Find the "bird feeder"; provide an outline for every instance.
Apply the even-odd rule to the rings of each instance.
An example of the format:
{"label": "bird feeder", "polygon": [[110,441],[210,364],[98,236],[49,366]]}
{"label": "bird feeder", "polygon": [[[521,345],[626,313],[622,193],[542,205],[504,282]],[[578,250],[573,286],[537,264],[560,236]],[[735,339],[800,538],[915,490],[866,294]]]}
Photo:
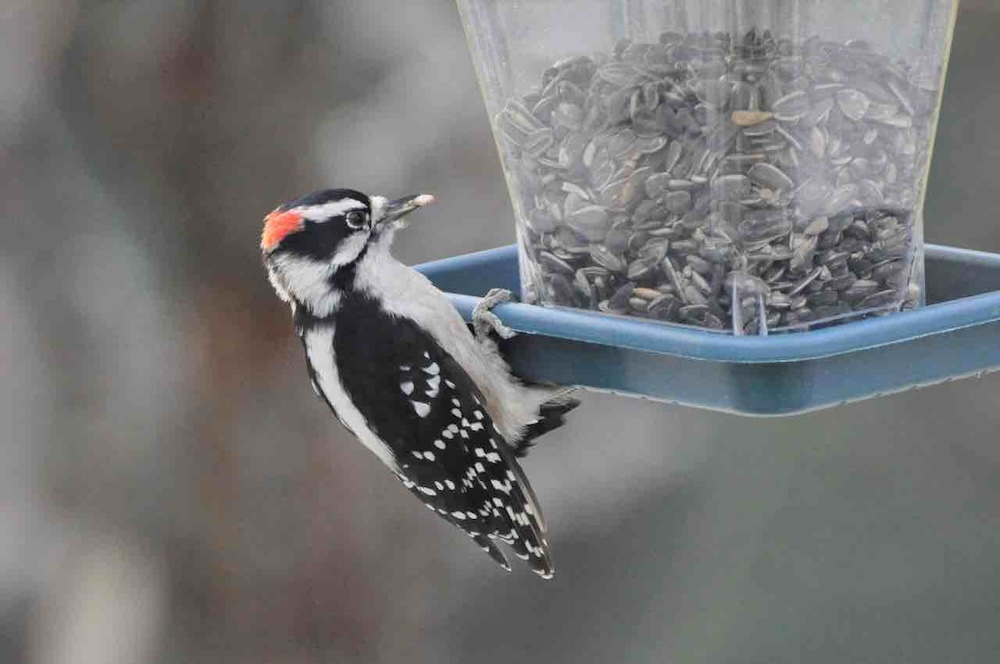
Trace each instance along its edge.
{"label": "bird feeder", "polygon": [[518,245],[423,266],[467,315],[486,287],[505,286],[521,294],[522,302],[496,308],[504,323],[523,333],[508,347],[514,368],[527,378],[579,385],[747,414],[790,414],[994,368],[999,296],[990,295],[1000,277],[1000,260],[987,254],[923,245],[923,200],[956,9],[956,0],[879,0],[847,4],[815,0],[458,0],[512,199]]}

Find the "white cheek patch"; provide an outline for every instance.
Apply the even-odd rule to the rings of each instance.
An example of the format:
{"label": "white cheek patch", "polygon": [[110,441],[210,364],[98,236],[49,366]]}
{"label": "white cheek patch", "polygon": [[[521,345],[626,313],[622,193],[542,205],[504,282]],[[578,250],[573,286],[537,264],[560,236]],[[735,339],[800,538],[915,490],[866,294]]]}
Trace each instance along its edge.
{"label": "white cheek patch", "polygon": [[313,221],[323,221],[332,217],[343,215],[352,210],[365,209],[366,205],[363,202],[352,199],[344,199],[319,205],[298,207],[293,210],[304,218]]}
{"label": "white cheek patch", "polygon": [[367,231],[359,231],[343,239],[339,244],[337,250],[332,258],[331,263],[334,267],[338,267],[346,265],[355,261],[364,249],[368,241],[370,233]]}
{"label": "white cheek patch", "polygon": [[340,302],[340,292],[329,287],[329,279],[334,269],[328,264],[301,257],[284,255],[274,258],[273,267],[269,267],[269,275],[280,298],[289,299],[293,296],[307,306],[315,316],[324,317],[336,310]]}

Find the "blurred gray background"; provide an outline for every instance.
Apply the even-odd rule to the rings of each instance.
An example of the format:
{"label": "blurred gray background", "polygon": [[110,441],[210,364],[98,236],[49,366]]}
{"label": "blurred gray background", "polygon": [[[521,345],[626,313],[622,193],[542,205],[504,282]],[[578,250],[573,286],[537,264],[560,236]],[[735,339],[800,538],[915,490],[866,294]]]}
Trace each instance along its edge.
{"label": "blurred gray background", "polygon": [[[924,663],[996,661],[1000,646],[1000,375],[953,383],[788,420],[750,420],[611,396],[589,395],[569,426],[545,438],[525,464],[547,512],[558,575],[546,584],[522,569],[507,576],[454,529],[427,514],[372,457],[346,435],[311,393],[286,309],[273,297],[258,260],[260,220],[280,199],[337,184],[390,195],[431,190],[441,201],[398,240],[399,256],[417,262],[510,243],[514,237],[509,202],[452,0],[325,2],[318,0],[5,0],[0,10],[0,424],[0,662],[42,664],[432,662]],[[963,0],[925,214],[929,241],[1000,252],[996,158],[1000,151],[1000,7],[992,0]]]}

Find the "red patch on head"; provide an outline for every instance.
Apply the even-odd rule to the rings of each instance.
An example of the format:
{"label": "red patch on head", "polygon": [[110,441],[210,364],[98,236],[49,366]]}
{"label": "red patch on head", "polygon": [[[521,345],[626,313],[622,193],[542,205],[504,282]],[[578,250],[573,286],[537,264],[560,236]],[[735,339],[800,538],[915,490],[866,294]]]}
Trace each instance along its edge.
{"label": "red patch on head", "polygon": [[273,249],[287,236],[303,228],[303,217],[294,211],[281,212],[277,209],[266,217],[261,242],[261,248],[266,251]]}

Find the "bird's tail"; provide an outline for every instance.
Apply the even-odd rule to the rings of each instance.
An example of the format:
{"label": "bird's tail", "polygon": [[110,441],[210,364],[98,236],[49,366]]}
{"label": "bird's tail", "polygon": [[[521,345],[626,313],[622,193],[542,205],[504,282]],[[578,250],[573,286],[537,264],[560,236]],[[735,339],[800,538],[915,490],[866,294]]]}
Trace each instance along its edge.
{"label": "bird's tail", "polygon": [[473,540],[498,564],[508,572],[512,571],[510,565],[505,555],[499,548],[487,535],[479,534],[474,534]]}
{"label": "bird's tail", "polygon": [[552,578],[554,571],[546,535],[547,527],[537,499],[523,472],[515,460],[508,458],[509,470],[514,479],[508,481],[510,492],[508,499],[511,504],[503,507],[506,524],[510,529],[507,533],[498,534],[499,538],[511,547],[519,558],[525,561],[532,570],[543,578],[548,579]]}
{"label": "bird's tail", "polygon": [[564,425],[566,421],[565,416],[580,405],[580,400],[574,396],[578,388],[563,388],[553,391],[549,390],[550,394],[549,398],[539,407],[537,419],[527,425],[521,438],[511,447],[517,457],[524,457],[537,438]]}

